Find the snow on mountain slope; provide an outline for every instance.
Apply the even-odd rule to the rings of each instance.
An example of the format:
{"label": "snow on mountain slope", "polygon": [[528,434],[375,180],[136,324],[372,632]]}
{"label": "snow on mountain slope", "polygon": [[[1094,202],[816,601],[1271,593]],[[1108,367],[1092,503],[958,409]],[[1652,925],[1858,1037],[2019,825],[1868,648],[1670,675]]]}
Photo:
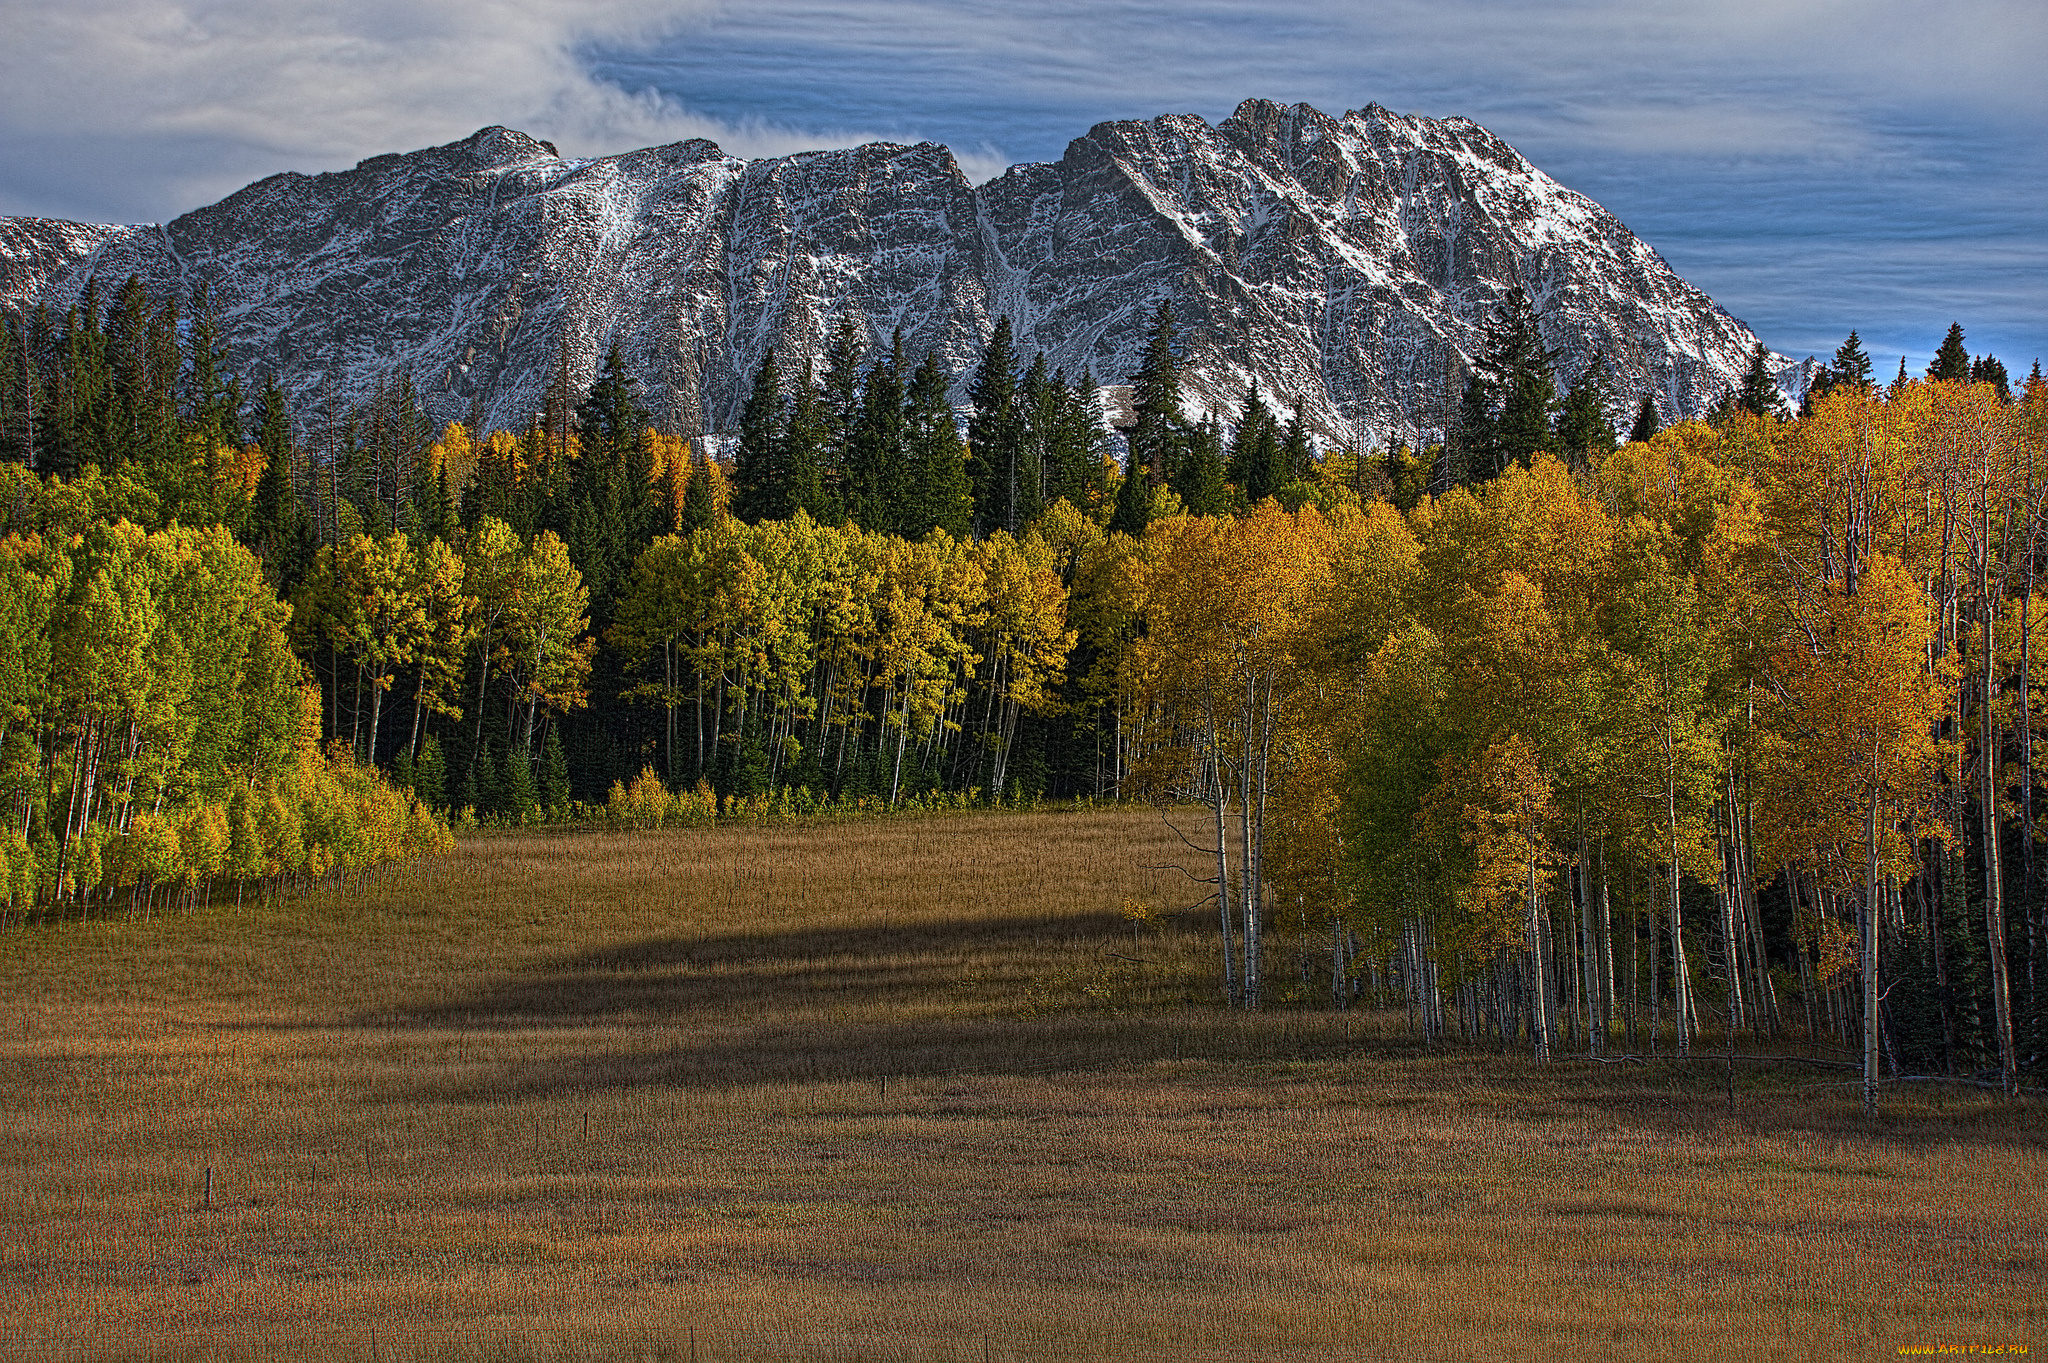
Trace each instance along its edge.
{"label": "snow on mountain slope", "polygon": [[158,295],[205,286],[222,318],[235,367],[253,378],[275,372],[304,409],[363,398],[379,380],[408,371],[434,416],[523,427],[559,363],[587,382],[606,347],[618,344],[656,413],[684,430],[729,429],[768,346],[786,369],[817,361],[841,316],[851,312],[878,348],[899,328],[912,361],[933,349],[965,379],[997,317],[1010,316],[1022,354],[1115,385],[1134,371],[1153,309],[1171,300],[1184,327],[1188,410],[1233,412],[1254,381],[1276,406],[1299,402],[1325,439],[1377,441],[1441,429],[1458,367],[1478,352],[1484,322],[1512,286],[1529,292],[1566,382],[1599,350],[1616,373],[1618,421],[1648,391],[1668,417],[1698,413],[1742,375],[1754,337],[1596,203],[1557,184],[1476,123],[1400,116],[1375,106],[1338,117],[1251,99],[1218,126],[1186,114],[1097,125],[1056,163],[1022,165],[975,189],[943,146],[877,144],[744,163],[699,140],[593,160],[563,159],[550,144],[498,127],[447,146],[371,159],[344,173],[274,176],[164,226],[110,227],[0,218],[0,308],[69,307],[93,278],[105,296],[134,272]]}

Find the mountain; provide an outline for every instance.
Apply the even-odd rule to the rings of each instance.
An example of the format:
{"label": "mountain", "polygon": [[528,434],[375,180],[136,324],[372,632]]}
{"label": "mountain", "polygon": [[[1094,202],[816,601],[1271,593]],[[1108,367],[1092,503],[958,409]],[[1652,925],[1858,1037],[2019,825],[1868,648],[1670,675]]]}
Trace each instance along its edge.
{"label": "mountain", "polygon": [[1116,385],[1135,370],[1152,310],[1171,299],[1184,328],[1188,410],[1235,411],[1251,381],[1282,406],[1297,400],[1326,439],[1379,441],[1437,429],[1487,319],[1511,287],[1528,291],[1564,382],[1602,351],[1616,376],[1618,424],[1649,391],[1668,418],[1698,413],[1742,376],[1754,337],[1594,201],[1562,187],[1473,121],[1402,116],[1374,105],[1334,119],[1310,107],[1248,100],[1217,126],[1189,114],[1098,124],[1057,162],[1021,165],[976,188],[943,146],[881,144],[743,162],[702,139],[590,160],[563,158],[551,144],[496,126],[452,145],[367,159],[349,172],[275,175],[163,226],[97,226],[30,218],[0,219],[0,309],[68,308],[95,278],[103,298],[134,273],[158,296],[206,287],[226,331],[234,368],[254,378],[276,371],[303,411],[363,399],[380,380],[408,371],[433,417],[525,427],[559,366],[586,384],[606,347],[617,343],[657,414],[683,431],[730,429],[768,346],[786,370],[815,359],[849,308],[878,347],[899,327],[913,359],[933,349],[965,379],[998,316],[1011,317],[1020,353]]}

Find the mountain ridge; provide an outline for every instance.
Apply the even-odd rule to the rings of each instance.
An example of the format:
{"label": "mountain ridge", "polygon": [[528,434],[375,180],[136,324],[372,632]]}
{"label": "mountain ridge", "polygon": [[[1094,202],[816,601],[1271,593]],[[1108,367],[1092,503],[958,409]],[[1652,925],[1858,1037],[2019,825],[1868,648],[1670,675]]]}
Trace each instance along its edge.
{"label": "mountain ridge", "polygon": [[1152,310],[1171,300],[1184,327],[1186,408],[1234,413],[1249,385],[1302,408],[1324,440],[1382,442],[1439,432],[1487,319],[1512,287],[1530,294],[1565,381],[1601,352],[1615,372],[1617,420],[1648,392],[1667,418],[1699,413],[1740,377],[1756,338],[1596,202],[1560,185],[1475,121],[1398,115],[1373,104],[1334,119],[1309,106],[1247,100],[1217,125],[1189,113],[1097,123],[1055,162],[1024,163],[974,187],[943,145],[879,143],[746,162],[700,138],[597,158],[563,158],[551,143],[496,125],[446,145],[367,158],[348,171],[270,176],[163,225],[114,226],[0,218],[0,308],[69,307],[96,278],[103,298],[133,273],[158,297],[207,287],[238,372],[278,375],[298,405],[357,401],[398,372],[410,373],[431,416],[519,428],[530,421],[557,366],[586,383],[607,346],[618,343],[658,418],[685,432],[729,429],[770,344],[787,372],[818,361],[840,315],[851,308],[875,348],[901,326],[912,359],[934,349],[964,384],[997,317],[1010,316],[1020,353],[1116,385],[1134,371]]}

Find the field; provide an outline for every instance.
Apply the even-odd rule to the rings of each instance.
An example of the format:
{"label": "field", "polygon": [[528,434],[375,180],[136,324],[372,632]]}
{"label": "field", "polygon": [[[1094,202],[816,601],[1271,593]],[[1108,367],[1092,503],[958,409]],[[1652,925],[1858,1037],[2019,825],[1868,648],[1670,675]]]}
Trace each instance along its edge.
{"label": "field", "polygon": [[[0,939],[0,1355],[59,1358],[1233,1359],[1870,1358],[1941,1346],[2048,1346],[2048,1125],[2042,1105],[1934,1085],[1888,1088],[1879,1124],[1864,1123],[1848,1075],[1798,1066],[1743,1065],[1731,1120],[1719,1065],[1533,1065],[1519,1054],[1420,1047],[1401,1016],[1282,1002],[1253,1017],[1218,1009],[1211,916],[1125,920],[1127,900],[1171,910],[1196,894],[1170,864],[1192,858],[1155,812],[1116,810],[693,831],[490,834],[379,886],[130,922],[10,927]],[[1280,993],[1295,975],[1297,942],[1282,931],[1269,972]]]}

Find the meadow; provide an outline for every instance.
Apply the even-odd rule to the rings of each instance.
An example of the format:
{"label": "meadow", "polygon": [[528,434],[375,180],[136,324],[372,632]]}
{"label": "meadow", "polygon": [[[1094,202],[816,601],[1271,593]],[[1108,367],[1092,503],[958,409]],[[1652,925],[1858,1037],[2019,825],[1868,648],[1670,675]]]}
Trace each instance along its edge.
{"label": "meadow", "polygon": [[1802,1065],[1742,1063],[1731,1117],[1720,1061],[1535,1065],[1518,1050],[1421,1046],[1398,1009],[1335,1011],[1308,986],[1285,998],[1311,941],[1274,933],[1268,1009],[1248,1016],[1219,1008],[1213,915],[1182,912],[1200,858],[1149,808],[687,830],[489,832],[370,886],[130,920],[14,926],[0,933],[0,1351],[21,1358],[767,1359],[1895,1357],[1908,1350],[2048,1347],[2048,1125],[2042,1104],[1941,1085],[1894,1085],[1874,1126],[1861,1117],[1852,1075]]}

